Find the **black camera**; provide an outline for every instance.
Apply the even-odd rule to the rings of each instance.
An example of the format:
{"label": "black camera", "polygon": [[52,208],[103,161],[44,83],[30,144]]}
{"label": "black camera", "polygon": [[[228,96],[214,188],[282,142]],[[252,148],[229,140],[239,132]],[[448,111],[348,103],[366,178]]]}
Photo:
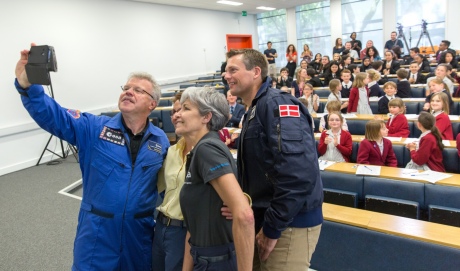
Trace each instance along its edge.
{"label": "black camera", "polygon": [[55,53],[53,46],[44,45],[39,46],[32,46],[30,50],[28,58],[28,62],[26,65],[26,71],[29,82],[32,84],[50,85],[51,81],[49,73],[50,71],[55,72],[57,71],[57,65]]}

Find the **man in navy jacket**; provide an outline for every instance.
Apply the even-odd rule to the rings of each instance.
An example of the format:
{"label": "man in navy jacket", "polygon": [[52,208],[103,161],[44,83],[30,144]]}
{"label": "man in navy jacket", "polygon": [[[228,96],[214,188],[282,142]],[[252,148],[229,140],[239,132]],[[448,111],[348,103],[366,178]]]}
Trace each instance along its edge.
{"label": "man in navy jacket", "polygon": [[253,49],[230,50],[227,54],[228,60],[226,77],[232,94],[237,95],[250,107],[245,115],[238,148],[238,177],[243,190],[252,197],[256,231],[256,251],[254,259],[254,271],[261,267],[265,270],[307,270],[318,240],[323,219],[322,211],[323,193],[319,170],[317,152],[312,127],[312,119],[306,107],[290,94],[271,88],[271,80],[268,76],[268,68],[264,55]]}

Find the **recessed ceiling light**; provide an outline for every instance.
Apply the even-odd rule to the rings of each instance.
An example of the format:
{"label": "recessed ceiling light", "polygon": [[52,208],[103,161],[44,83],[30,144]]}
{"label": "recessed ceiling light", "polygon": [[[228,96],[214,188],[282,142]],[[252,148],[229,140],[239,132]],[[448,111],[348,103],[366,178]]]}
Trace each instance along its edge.
{"label": "recessed ceiling light", "polygon": [[244,4],[242,3],[237,2],[222,0],[218,1],[217,2],[217,3],[222,4],[237,6]]}
{"label": "recessed ceiling light", "polygon": [[256,8],[257,9],[266,10],[271,11],[276,9],[276,8],[261,6]]}

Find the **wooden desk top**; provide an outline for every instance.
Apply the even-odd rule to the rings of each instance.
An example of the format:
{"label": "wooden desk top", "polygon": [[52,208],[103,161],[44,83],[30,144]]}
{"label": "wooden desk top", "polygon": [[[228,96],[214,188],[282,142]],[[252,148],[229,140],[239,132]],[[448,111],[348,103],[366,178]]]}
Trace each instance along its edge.
{"label": "wooden desk top", "polygon": [[363,228],[367,228],[368,225],[374,213],[370,211],[360,209],[344,207],[345,206],[336,205],[327,203],[323,203],[323,214],[324,218],[330,221],[346,224]]}
{"label": "wooden desk top", "polygon": [[[416,182],[429,184],[429,182],[421,179],[416,179],[408,178],[408,174],[404,174],[404,168],[382,166],[380,174],[378,177],[391,179],[398,180],[402,180],[412,182]],[[357,165],[359,165],[355,163],[339,162],[334,164],[333,164],[326,168],[325,171],[335,172],[356,175]],[[460,174],[448,173],[452,176],[442,180],[436,182],[436,185],[455,186],[460,188]]]}
{"label": "wooden desk top", "polygon": [[440,245],[456,248],[460,248],[460,228],[429,222],[401,217],[385,214],[359,209],[330,204],[328,203],[323,203],[323,215],[326,220],[359,227],[388,234],[394,235]]}
{"label": "wooden desk top", "polygon": [[402,217],[376,213],[372,217],[368,225],[368,229],[412,239],[456,248],[460,248],[460,228],[456,227],[418,220]]}

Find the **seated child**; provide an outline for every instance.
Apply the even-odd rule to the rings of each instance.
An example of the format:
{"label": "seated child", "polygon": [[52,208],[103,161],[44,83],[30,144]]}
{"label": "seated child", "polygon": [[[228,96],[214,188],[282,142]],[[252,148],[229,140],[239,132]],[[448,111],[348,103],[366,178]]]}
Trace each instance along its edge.
{"label": "seated child", "polygon": [[359,164],[367,164],[381,166],[386,166],[397,167],[397,161],[392,145],[391,141],[385,138],[388,134],[388,130],[385,125],[384,121],[375,119],[376,120],[371,120],[366,124],[365,139],[360,143],[358,151],[357,162]]}
{"label": "seated child", "polygon": [[449,107],[447,94],[443,92],[439,92],[432,95],[430,104],[431,110],[432,115],[437,119],[435,124],[441,134],[443,140],[453,140],[453,131],[450,119],[448,115],[449,113]]}
{"label": "seated child", "polygon": [[393,137],[400,137],[407,138],[410,134],[409,127],[407,119],[404,114],[405,114],[405,106],[403,101],[399,98],[395,98],[390,101],[388,105],[389,106],[390,118],[387,122],[386,126],[388,130],[388,136]]}
{"label": "seated child", "polygon": [[396,73],[398,81],[397,84],[397,92],[399,97],[402,98],[409,98],[412,96],[411,93],[411,87],[409,81],[407,80],[408,72],[406,69],[402,68],[399,68]]}
{"label": "seated child", "polygon": [[[327,103],[326,106],[328,112],[335,112],[340,111],[341,105],[342,104],[338,101],[331,101]],[[329,124],[327,120],[328,116],[328,114],[325,114],[324,116],[320,118],[319,129],[320,133],[321,131],[329,129]],[[348,131],[348,128],[347,123],[345,118],[343,118],[342,123],[342,127],[341,129],[345,131]]]}
{"label": "seated child", "polygon": [[435,120],[434,116],[426,112],[421,112],[416,123],[418,129],[420,129],[422,133],[419,138],[419,142],[413,142],[406,145],[406,148],[410,151],[411,161],[406,166],[406,168],[428,170],[443,172],[445,171],[442,152],[444,148],[440,132],[435,125]]}
{"label": "seated child", "polygon": [[389,109],[388,105],[389,101],[397,97],[395,94],[397,93],[396,83],[392,82],[393,81],[389,81],[384,84],[383,88],[386,95],[381,97],[378,102],[378,114],[387,114],[389,113]]}
{"label": "seated child", "polygon": [[410,72],[408,75],[408,78],[407,78],[410,84],[424,84],[426,83],[426,79],[424,75],[419,71],[420,68],[417,62],[413,61],[412,61],[409,68]]}
{"label": "seated child", "polygon": [[370,94],[369,93],[370,97],[380,97],[384,96],[384,92],[381,89],[378,83],[381,77],[379,72],[373,69],[371,69],[366,70],[366,71],[369,76],[370,83],[369,81],[368,86]]}
{"label": "seated child", "polygon": [[340,112],[336,111],[337,112],[332,111],[328,116],[329,130],[324,129],[321,135],[318,147],[318,151],[320,155],[319,159],[331,161],[343,162],[344,161],[349,162],[352,151],[352,138],[349,132],[345,131],[341,129],[344,120]]}
{"label": "seated child", "polygon": [[[342,105],[342,99],[341,95],[342,85],[339,79],[332,79],[329,83],[329,88],[331,92],[329,96],[328,97],[327,102],[328,103],[331,101],[339,101],[341,104],[341,108],[339,109],[343,109],[347,107],[348,106],[348,102],[344,102]],[[326,103],[326,107],[324,113],[328,113],[327,106],[327,104]]]}

